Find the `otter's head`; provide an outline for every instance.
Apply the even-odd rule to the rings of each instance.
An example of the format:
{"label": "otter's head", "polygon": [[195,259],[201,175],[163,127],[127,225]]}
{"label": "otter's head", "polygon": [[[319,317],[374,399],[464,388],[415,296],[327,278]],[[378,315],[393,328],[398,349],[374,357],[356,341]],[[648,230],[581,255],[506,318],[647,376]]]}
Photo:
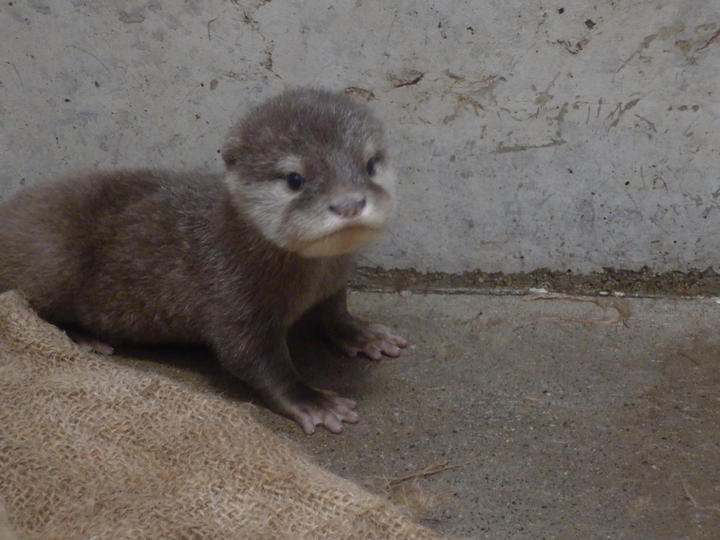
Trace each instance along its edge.
{"label": "otter's head", "polygon": [[313,89],[300,89],[285,92],[265,102],[251,112],[232,129],[222,152],[227,168],[226,181],[235,204],[243,215],[250,220],[265,237],[280,247],[306,257],[334,256],[354,251],[374,240],[393,212],[395,175],[389,164],[384,146],[382,127],[366,106],[355,102],[343,94]]}

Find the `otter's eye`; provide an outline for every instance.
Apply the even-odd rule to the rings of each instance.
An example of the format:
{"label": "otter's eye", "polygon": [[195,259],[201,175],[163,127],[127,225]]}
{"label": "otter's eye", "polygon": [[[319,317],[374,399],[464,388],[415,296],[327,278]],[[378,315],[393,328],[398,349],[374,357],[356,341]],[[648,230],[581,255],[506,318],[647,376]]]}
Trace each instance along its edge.
{"label": "otter's eye", "polygon": [[366,170],[369,176],[374,176],[374,175],[376,171],[376,164],[377,160],[376,158],[372,158],[370,159],[369,159],[366,165]]}
{"label": "otter's eye", "polygon": [[301,189],[305,182],[305,178],[301,175],[295,172],[291,172],[286,178],[288,186],[292,191],[297,191]]}

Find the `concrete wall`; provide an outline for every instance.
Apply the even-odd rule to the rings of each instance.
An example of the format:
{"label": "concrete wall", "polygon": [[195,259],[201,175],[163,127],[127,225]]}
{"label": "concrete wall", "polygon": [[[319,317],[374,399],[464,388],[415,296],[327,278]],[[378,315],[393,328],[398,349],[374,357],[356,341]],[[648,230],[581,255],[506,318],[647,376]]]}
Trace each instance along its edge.
{"label": "concrete wall", "polygon": [[218,150],[229,123],[249,104],[290,85],[318,83],[337,89],[350,88],[386,118],[395,146],[401,181],[399,219],[384,240],[365,256],[362,263],[452,272],[474,269],[516,272],[542,267],[587,272],[606,266],[635,269],[645,264],[658,271],[720,266],[720,47],[720,3],[716,0],[662,0],[568,1],[472,0],[418,1],[318,0],[311,2],[272,0],[143,1],[13,0],[0,4],[0,195],[27,183],[77,167],[149,166],[220,169]]}

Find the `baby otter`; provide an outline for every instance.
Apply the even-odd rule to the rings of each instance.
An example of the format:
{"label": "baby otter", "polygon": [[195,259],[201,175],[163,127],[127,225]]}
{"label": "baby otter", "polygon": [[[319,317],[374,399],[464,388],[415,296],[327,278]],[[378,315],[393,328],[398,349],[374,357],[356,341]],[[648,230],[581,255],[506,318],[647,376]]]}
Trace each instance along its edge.
{"label": "baby otter", "polygon": [[296,421],[308,435],[320,424],[336,434],[342,431],[342,422],[356,423],[355,402],[303,384],[291,360],[286,343],[287,330],[306,312],[312,315],[325,335],[352,357],[361,352],[374,359],[398,355],[407,342],[384,327],[359,320],[347,312],[345,286],[353,267],[352,254],[375,238],[393,212],[395,176],[388,161],[380,123],[367,108],[344,95],[323,90],[301,89],[286,91],[258,106],[232,129],[221,153],[227,168],[223,175],[182,174],[144,170],[78,174],[27,188],[0,205],[0,291],[19,288],[43,317],[56,324],[77,326],[109,343],[203,343],[209,345],[225,368],[259,392],[270,408]]}

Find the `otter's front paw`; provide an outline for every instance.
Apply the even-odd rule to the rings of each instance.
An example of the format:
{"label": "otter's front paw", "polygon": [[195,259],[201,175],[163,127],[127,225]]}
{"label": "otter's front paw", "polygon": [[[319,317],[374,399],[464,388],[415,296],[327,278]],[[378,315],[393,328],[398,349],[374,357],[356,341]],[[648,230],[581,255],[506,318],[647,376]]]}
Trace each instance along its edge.
{"label": "otter's front paw", "polygon": [[342,422],[353,423],[358,422],[358,415],[354,410],[357,404],[352,400],[340,397],[331,392],[314,389],[304,385],[300,385],[278,403],[277,408],[281,413],[297,422],[306,434],[313,434],[317,425],[322,425],[333,433],[340,434],[343,430]]}
{"label": "otter's front paw", "polygon": [[407,346],[407,340],[393,333],[391,329],[379,324],[372,324],[355,319],[337,332],[329,332],[330,339],[349,357],[355,357],[360,353],[364,354],[374,360],[380,360],[384,354],[391,357],[398,357],[402,349]]}

